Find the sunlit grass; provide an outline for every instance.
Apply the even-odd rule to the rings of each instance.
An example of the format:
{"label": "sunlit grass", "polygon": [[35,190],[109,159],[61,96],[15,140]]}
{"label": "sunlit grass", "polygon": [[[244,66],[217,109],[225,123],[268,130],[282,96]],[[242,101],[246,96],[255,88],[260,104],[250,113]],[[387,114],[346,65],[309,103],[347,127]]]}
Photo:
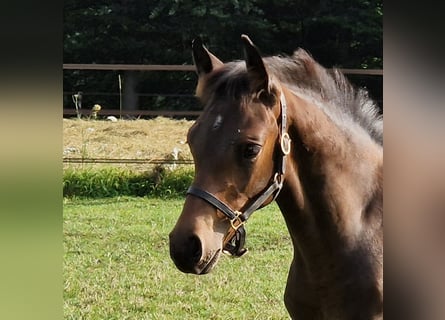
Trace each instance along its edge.
{"label": "sunlit grass", "polygon": [[167,198],[184,196],[189,185],[192,183],[194,170],[190,167],[184,167],[173,170],[166,169],[161,165],[149,171],[142,172],[124,168],[112,167],[96,168],[92,167],[78,168],[68,168],[63,171],[63,195],[67,197],[99,198],[123,196],[151,196]]}
{"label": "sunlit grass", "polygon": [[169,257],[168,234],[173,227],[180,212],[183,200],[166,200],[142,198],[117,197],[97,200],[84,200],[64,199],[64,309],[65,319],[289,319],[283,303],[283,296],[288,270],[292,256],[290,240],[282,217],[276,205],[271,205],[254,214],[247,226],[247,246],[251,252],[240,258],[223,257],[211,274],[203,276],[187,275],[178,271]]}

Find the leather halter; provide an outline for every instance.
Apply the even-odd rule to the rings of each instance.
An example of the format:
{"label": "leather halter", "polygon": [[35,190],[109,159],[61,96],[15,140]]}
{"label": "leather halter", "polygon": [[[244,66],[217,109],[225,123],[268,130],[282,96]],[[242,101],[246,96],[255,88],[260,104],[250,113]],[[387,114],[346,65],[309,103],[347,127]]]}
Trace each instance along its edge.
{"label": "leather halter", "polygon": [[285,164],[286,156],[290,151],[290,138],[286,131],[287,127],[287,104],[283,93],[281,93],[280,100],[281,111],[280,136],[280,155],[278,159],[277,171],[268,186],[263,192],[256,196],[256,199],[242,212],[234,210],[211,193],[193,186],[190,186],[186,193],[201,198],[222,212],[230,221],[231,225],[223,240],[223,251],[233,256],[239,257],[246,253],[248,249],[244,248],[246,233],[244,225],[253,212],[263,206],[267,199],[272,195],[274,201],[281,190],[283,183],[283,176],[285,172]]}

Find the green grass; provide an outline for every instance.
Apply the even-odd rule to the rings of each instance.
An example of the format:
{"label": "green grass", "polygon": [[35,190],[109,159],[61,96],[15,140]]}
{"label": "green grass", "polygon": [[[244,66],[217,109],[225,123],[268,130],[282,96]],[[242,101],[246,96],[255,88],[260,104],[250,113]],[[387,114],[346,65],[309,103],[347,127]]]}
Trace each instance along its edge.
{"label": "green grass", "polygon": [[77,197],[98,198],[122,196],[151,196],[168,198],[184,196],[188,186],[192,183],[193,177],[193,169],[189,167],[181,168],[174,170],[167,169],[162,166],[156,166],[149,171],[141,172],[123,168],[107,167],[98,169],[93,167],[77,168],[66,168],[63,173],[63,195],[66,197]]}
{"label": "green grass", "polygon": [[274,203],[254,214],[247,225],[247,246],[251,252],[240,258],[222,257],[215,269],[209,274],[202,276],[184,274],[177,270],[169,256],[168,234],[172,229],[181,210],[183,199],[170,200],[151,198],[116,197],[112,198],[89,200],[64,198],[64,319],[278,319],[289,319],[283,303],[283,296],[288,270],[292,256],[290,239],[280,212]]}

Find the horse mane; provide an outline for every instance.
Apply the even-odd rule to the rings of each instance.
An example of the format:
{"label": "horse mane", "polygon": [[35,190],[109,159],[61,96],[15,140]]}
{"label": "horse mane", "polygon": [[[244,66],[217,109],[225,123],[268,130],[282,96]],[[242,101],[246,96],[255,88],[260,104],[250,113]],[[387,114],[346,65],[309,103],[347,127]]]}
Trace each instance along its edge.
{"label": "horse mane", "polygon": [[[338,125],[342,127],[349,127],[357,124],[367,132],[374,141],[381,145],[383,144],[383,120],[376,104],[368,95],[367,91],[361,88],[355,88],[341,72],[335,68],[329,71],[316,62],[305,50],[300,48],[294,52],[292,56],[273,56],[263,58],[267,71],[296,94],[303,95],[312,100]],[[208,84],[212,85],[218,95],[226,95],[238,99],[248,94],[249,86],[245,61],[235,61],[226,64],[211,77]]]}
{"label": "horse mane", "polygon": [[355,88],[341,72],[336,67],[329,71],[316,62],[305,50],[300,48],[294,52],[291,57],[276,56],[265,58],[265,64],[269,71],[280,81],[287,85],[291,91],[311,97],[316,101],[318,106],[335,122],[341,125],[351,121],[358,124],[369,133],[372,138],[381,145],[383,144],[383,119],[379,114],[377,105],[373,100],[369,98],[367,91],[361,88]]}

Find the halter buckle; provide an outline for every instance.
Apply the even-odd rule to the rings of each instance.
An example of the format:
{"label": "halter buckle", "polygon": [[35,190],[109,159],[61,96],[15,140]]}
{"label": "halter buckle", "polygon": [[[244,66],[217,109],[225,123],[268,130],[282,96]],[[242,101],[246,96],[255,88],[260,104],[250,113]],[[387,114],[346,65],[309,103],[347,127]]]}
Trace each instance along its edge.
{"label": "halter buckle", "polygon": [[[243,221],[241,217],[242,213],[243,212],[238,211],[234,211],[234,212],[236,216],[232,219],[230,221],[231,226],[235,232],[236,231],[237,231],[240,227],[244,225],[245,221]],[[238,225],[236,225],[236,222],[238,222]]]}

